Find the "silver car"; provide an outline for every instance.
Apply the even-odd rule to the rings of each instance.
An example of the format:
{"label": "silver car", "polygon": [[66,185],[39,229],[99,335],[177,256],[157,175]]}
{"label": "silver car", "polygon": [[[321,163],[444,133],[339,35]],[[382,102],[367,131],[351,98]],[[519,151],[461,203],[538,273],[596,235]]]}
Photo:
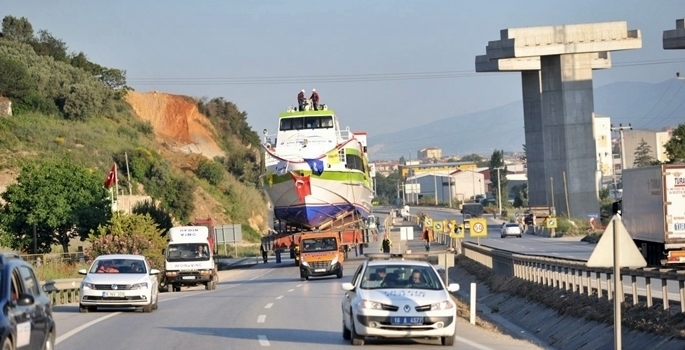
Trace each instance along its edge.
{"label": "silver car", "polygon": [[506,223],[502,225],[501,230],[501,238],[504,238],[508,236],[515,236],[519,238],[523,237],[522,236],[522,231],[520,226],[516,223]]}

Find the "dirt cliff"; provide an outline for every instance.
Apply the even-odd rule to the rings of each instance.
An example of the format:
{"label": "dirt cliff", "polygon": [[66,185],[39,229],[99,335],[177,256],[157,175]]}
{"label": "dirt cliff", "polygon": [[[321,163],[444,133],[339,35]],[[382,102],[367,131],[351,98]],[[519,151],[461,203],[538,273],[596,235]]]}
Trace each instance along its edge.
{"label": "dirt cliff", "polygon": [[142,93],[130,91],[125,98],[138,117],[151,123],[154,129],[154,134],[161,143],[167,144],[171,149],[187,153],[200,154],[210,159],[216,156],[224,156],[225,154],[214,140],[213,135],[214,130],[208,118],[200,113],[195,103],[189,97],[155,92]]}

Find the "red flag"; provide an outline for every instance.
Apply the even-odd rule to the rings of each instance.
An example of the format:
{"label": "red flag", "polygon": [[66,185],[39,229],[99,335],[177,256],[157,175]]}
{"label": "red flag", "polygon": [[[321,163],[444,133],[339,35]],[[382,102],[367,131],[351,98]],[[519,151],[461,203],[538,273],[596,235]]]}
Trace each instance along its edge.
{"label": "red flag", "polygon": [[114,164],[108,174],[104,183],[104,188],[108,188],[115,184],[117,180],[116,168],[116,164]]}
{"label": "red flag", "polygon": [[303,176],[299,176],[293,173],[290,173],[295,181],[295,187],[299,200],[303,201],[306,196],[311,194],[310,177],[309,175]]}

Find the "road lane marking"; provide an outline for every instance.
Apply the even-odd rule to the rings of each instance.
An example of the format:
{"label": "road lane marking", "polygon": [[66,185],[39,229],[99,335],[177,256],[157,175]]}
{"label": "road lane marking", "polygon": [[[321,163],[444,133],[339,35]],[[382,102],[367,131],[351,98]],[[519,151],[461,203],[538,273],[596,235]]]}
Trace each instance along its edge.
{"label": "road lane marking", "polygon": [[[109,314],[91,321],[72,330],[56,338],[55,345],[57,345],[62,342],[68,339],[74,335],[92,326],[105,320],[118,315],[122,313],[121,311]],[[244,284],[244,282],[232,285],[219,288],[213,291],[207,291],[187,292],[175,297],[161,299],[158,295],[158,303],[197,295],[207,293],[211,293],[217,290],[221,290],[230,289],[237,287]],[[268,270],[264,273],[255,277],[261,277],[273,271],[274,268]],[[264,346],[269,346],[267,340],[267,345]]]}
{"label": "road lane marking", "polygon": [[300,287],[304,284],[299,284],[295,287]]}
{"label": "road lane marking", "polygon": [[266,315],[259,315],[257,321],[259,323],[264,323],[266,318]]}
{"label": "road lane marking", "polygon": [[277,297],[275,298],[277,299],[281,299],[285,296],[281,295]]}
{"label": "road lane marking", "polygon": [[265,305],[265,308],[268,309],[272,307],[273,305],[273,303],[269,303]]}
{"label": "road lane marking", "polygon": [[260,345],[263,346],[270,346],[270,343],[265,335],[258,335],[258,340]]}
{"label": "road lane marking", "polygon": [[293,292],[294,290],[295,289],[292,289],[288,290],[288,292]]}
{"label": "road lane marking", "polygon": [[484,350],[495,350],[493,349],[488,347],[477,343],[462,337],[456,336],[456,340],[465,344],[467,344],[477,349]]}
{"label": "road lane marking", "polygon": [[110,318],[122,313],[123,312],[115,312],[102,317],[96,319],[80,326],[62,335],[55,340],[55,345],[57,345],[61,342],[69,338],[75,334],[109,318]]}

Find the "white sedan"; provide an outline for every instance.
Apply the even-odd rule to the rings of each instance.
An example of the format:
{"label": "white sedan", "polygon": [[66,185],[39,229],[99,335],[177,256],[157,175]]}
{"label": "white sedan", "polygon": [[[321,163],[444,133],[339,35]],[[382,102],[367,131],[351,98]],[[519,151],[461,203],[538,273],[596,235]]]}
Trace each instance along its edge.
{"label": "white sedan", "polygon": [[117,255],[103,255],[96,258],[89,270],[81,269],[78,273],[86,276],[81,283],[79,294],[79,312],[86,312],[94,310],[99,306],[114,307],[141,307],[143,312],[150,312],[158,308],[158,285],[157,276],[161,271],[151,268],[146,258],[140,255],[121,254]]}
{"label": "white sedan", "polygon": [[520,226],[516,223],[504,223],[501,228],[501,238],[504,238],[508,236],[515,236],[519,238],[523,237],[522,236],[522,231]]}
{"label": "white sedan", "polygon": [[443,345],[453,346],[456,335],[456,306],[449,293],[459,290],[459,284],[451,284],[445,286],[433,266],[426,261],[425,254],[421,260],[415,255],[377,254],[366,254],[368,259],[356,270],[351,283],[342,283],[342,289],[346,291],[342,304],[342,327],[343,338],[350,341],[354,345],[363,345],[366,337],[387,338],[439,338]]}

